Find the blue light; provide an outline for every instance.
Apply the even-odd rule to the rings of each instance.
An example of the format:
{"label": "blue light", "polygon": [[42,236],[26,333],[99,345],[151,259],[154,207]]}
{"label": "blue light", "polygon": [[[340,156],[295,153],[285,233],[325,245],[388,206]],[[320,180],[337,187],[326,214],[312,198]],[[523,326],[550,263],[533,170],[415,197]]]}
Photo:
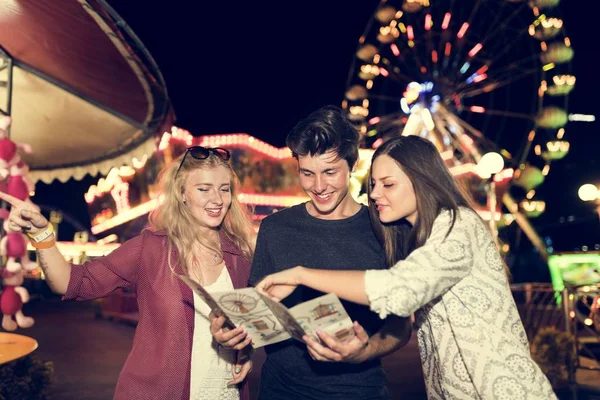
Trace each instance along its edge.
{"label": "blue light", "polygon": [[468,78],[467,77],[466,83],[469,84],[473,82],[474,80],[478,75],[479,74],[475,73],[472,75]]}
{"label": "blue light", "polygon": [[460,71],[463,75],[470,67],[470,63],[469,62],[465,62],[461,68]]}

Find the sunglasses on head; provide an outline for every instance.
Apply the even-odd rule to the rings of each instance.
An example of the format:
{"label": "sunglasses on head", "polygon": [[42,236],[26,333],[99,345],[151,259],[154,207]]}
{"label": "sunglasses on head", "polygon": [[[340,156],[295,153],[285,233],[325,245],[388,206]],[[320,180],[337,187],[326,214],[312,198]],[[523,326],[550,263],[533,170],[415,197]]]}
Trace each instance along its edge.
{"label": "sunglasses on head", "polygon": [[210,148],[199,146],[193,146],[188,148],[187,148],[183,158],[181,162],[175,175],[176,177],[182,166],[188,154],[189,154],[194,158],[198,160],[206,159],[212,154],[220,158],[225,161],[229,160],[231,156],[229,151],[227,149],[218,147],[216,148]]}

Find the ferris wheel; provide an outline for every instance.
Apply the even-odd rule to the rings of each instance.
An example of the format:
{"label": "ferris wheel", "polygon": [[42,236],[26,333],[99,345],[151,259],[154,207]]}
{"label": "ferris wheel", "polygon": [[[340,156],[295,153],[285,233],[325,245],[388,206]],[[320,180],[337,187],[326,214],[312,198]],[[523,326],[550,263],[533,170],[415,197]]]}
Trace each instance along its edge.
{"label": "ferris wheel", "polygon": [[[375,148],[394,135],[418,135],[429,138],[446,157],[450,166],[476,165],[484,153],[491,151],[499,152],[513,171],[511,182],[518,194],[507,193],[502,199],[509,209],[531,217],[538,216],[546,205],[535,197],[535,191],[550,171],[551,162],[566,156],[570,145],[564,138],[569,116],[567,112],[568,98],[576,80],[569,70],[574,53],[558,13],[558,0],[382,0],[371,17],[359,42],[349,74],[343,107],[360,129],[363,147]],[[514,196],[520,197],[521,201],[515,201]]]}

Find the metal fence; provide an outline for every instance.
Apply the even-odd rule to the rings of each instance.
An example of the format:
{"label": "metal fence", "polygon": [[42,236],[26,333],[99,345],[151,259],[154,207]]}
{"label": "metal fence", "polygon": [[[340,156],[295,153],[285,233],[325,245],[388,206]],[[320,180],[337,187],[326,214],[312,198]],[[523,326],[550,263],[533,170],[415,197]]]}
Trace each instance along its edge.
{"label": "metal fence", "polygon": [[525,283],[511,285],[511,289],[529,339],[531,344],[544,327],[553,327],[560,331],[568,333],[574,339],[573,354],[575,361],[573,365],[568,366],[568,380],[570,385],[578,385],[578,370],[596,371],[600,375],[600,285],[592,285],[572,287],[568,287],[561,291],[557,291],[548,283]]}

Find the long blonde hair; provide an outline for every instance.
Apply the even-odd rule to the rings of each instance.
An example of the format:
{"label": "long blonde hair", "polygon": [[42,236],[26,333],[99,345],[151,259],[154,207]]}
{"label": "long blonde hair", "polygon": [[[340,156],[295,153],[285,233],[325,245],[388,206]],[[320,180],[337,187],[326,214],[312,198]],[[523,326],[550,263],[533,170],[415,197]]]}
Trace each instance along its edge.
{"label": "long blonde hair", "polygon": [[219,244],[201,234],[201,229],[198,222],[184,202],[183,193],[190,172],[200,169],[213,169],[219,166],[225,167],[230,172],[231,182],[231,204],[219,229],[229,237],[241,251],[245,258],[251,260],[254,252],[255,238],[249,210],[237,200],[237,193],[238,179],[230,163],[211,152],[208,158],[200,160],[188,155],[180,169],[181,161],[185,154],[180,156],[162,170],[159,176],[160,198],[159,204],[148,217],[152,230],[166,232],[168,239],[168,262],[171,272],[175,272],[175,267],[172,263],[173,246],[177,249],[178,263],[185,275],[190,276],[191,269],[201,276],[201,270],[199,262],[199,244],[218,254],[219,262],[223,257]]}

